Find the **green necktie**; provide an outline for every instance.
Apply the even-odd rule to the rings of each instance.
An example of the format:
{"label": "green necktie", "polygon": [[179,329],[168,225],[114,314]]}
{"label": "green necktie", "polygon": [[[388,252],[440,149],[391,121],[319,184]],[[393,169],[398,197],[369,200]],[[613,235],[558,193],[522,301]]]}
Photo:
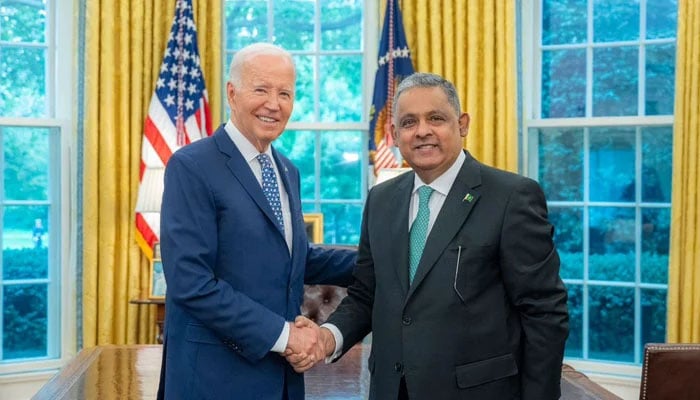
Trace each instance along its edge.
{"label": "green necktie", "polygon": [[425,185],[418,188],[419,199],[419,203],[417,215],[410,229],[410,239],[409,250],[410,254],[409,279],[409,283],[412,283],[425,246],[430,218],[430,210],[428,206],[429,200],[434,190],[430,187]]}

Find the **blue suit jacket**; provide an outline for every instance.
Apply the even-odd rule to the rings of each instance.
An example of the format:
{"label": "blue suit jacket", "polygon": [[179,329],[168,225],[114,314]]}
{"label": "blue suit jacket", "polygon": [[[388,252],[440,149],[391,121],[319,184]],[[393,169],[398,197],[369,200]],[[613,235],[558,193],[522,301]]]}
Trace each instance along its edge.
{"label": "blue suit jacket", "polygon": [[300,312],[304,283],[321,283],[348,286],[356,253],[344,250],[328,250],[309,246],[301,207],[299,172],[290,161],[272,149],[276,164],[289,199],[292,221],[293,241],[290,255],[283,233],[275,223],[275,217],[252,171],[224,129],[220,127],[213,136],[195,142],[174,153],[167,164],[161,218],[161,248],[167,287],[163,362],[159,395],[169,399],[281,399],[286,384],[289,400],[304,399],[303,376],[294,372],[283,357],[269,351],[281,333],[285,321],[292,321]]}

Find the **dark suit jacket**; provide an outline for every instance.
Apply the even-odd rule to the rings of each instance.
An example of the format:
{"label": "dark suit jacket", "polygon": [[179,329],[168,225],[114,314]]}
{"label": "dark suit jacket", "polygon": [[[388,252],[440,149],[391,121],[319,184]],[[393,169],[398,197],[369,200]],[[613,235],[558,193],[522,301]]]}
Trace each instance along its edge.
{"label": "dark suit jacket", "polygon": [[344,352],[372,330],[372,349],[369,360],[371,399],[397,399],[400,378],[404,375],[411,400],[432,399],[521,399],[544,400],[559,398],[561,366],[565,341],[568,333],[567,293],[559,275],[559,258],[552,241],[553,227],[548,223],[545,198],[538,184],[530,179],[483,165],[466,153],[466,159],[427,238],[425,250],[412,285],[408,283],[408,214],[415,173],[409,172],[373,188],[368,197],[364,212],[355,281],[349,288],[349,294],[328,321],[339,328],[344,338]]}
{"label": "dark suit jacket", "polygon": [[163,369],[160,384],[167,399],[281,399],[286,384],[290,400],[304,399],[303,376],[294,372],[284,358],[269,351],[281,333],[285,321],[292,321],[300,312],[304,283],[350,284],[355,252],[340,250],[322,250],[308,245],[301,206],[299,173],[292,163],[273,149],[274,158],[288,195],[292,218],[293,239],[291,257],[282,232],[276,224],[274,215],[253,172],[222,126],[212,136],[189,144],[173,154],[167,165],[161,217],[161,248],[167,287]]}

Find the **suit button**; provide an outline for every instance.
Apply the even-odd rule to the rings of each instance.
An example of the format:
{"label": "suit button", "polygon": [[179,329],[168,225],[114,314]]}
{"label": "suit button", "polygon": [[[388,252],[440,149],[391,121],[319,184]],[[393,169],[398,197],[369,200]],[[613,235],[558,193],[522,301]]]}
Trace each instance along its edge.
{"label": "suit button", "polygon": [[397,362],[396,364],[395,362],[394,369],[395,371],[401,373],[403,369],[403,367],[401,363]]}
{"label": "suit button", "polygon": [[409,326],[412,322],[412,319],[410,317],[406,316],[404,316],[402,320],[403,325]]}

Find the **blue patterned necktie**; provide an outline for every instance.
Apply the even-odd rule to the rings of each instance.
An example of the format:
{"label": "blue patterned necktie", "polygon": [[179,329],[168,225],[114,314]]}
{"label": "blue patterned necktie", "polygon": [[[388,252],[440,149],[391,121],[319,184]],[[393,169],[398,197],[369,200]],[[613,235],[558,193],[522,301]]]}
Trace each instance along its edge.
{"label": "blue patterned necktie", "polygon": [[411,227],[410,232],[409,255],[410,253],[409,280],[409,284],[413,281],[425,246],[430,218],[430,210],[428,206],[430,197],[434,190],[430,187],[425,185],[418,188],[419,199],[419,203],[417,215]]}
{"label": "blue patterned necktie", "polygon": [[263,153],[256,156],[261,166],[262,172],[262,189],[270,205],[282,231],[284,231],[284,225],[279,190],[277,182],[277,178],[269,156]]}

